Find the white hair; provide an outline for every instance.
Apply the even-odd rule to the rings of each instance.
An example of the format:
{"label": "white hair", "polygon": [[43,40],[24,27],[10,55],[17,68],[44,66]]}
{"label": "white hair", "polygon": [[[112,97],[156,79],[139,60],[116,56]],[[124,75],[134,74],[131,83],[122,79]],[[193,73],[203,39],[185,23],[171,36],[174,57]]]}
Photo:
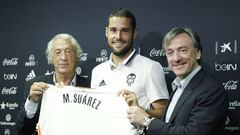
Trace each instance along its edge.
{"label": "white hair", "polygon": [[70,43],[70,46],[71,44],[73,48],[76,53],[77,61],[79,61],[79,59],[80,55],[83,51],[78,42],[74,37],[69,34],[63,33],[59,34],[58,34],[53,37],[48,43],[47,48],[45,52],[48,62],[48,64],[53,64],[53,52],[52,48],[53,50],[54,41],[60,38],[61,39],[63,39]]}

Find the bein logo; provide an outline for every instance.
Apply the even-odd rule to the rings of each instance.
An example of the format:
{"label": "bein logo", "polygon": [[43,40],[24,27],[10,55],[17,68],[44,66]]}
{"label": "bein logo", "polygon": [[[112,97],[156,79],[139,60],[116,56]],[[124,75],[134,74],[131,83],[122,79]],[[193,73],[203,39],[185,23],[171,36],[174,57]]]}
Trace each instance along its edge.
{"label": "bein logo", "polygon": [[16,80],[17,78],[17,74],[8,74],[4,73],[3,76],[4,80]]}
{"label": "bein logo", "polygon": [[215,70],[218,71],[228,71],[232,70],[236,71],[237,70],[237,66],[239,65],[235,64],[221,64],[215,63]]}

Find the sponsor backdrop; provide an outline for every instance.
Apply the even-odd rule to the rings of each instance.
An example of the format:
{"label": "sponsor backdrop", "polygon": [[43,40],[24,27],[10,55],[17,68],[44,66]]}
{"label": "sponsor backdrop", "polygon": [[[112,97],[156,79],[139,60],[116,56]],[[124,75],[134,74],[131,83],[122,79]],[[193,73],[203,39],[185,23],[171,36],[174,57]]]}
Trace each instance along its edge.
{"label": "sponsor backdrop", "polygon": [[138,36],[135,41],[134,46],[139,53],[159,62],[163,65],[168,85],[168,87],[174,77],[171,71],[168,67],[165,55],[161,47],[161,42],[164,34],[173,27],[178,26],[189,26],[199,33],[204,48],[203,55],[203,64],[211,74],[221,81],[229,97],[229,102],[228,113],[225,127],[225,131],[227,135],[239,134],[240,108],[240,90],[239,86],[240,74],[239,70],[240,58],[240,36],[239,32],[240,19],[239,15],[240,11],[240,2],[232,0],[193,1],[188,0],[178,1],[162,1],[156,0],[146,1],[130,0],[132,1],[123,0],[105,1],[97,2],[89,0],[87,1],[72,0],[50,1],[26,0],[24,1],[2,0],[0,6],[0,63],[1,61],[0,70],[0,135],[16,135],[15,122],[17,113],[23,104],[24,82],[42,74],[49,74],[53,73],[52,66],[48,64],[44,53],[47,43],[55,34],[62,33],[68,33],[72,35],[77,39],[84,50],[77,69],[77,73],[90,78],[92,68],[98,64],[109,59],[110,51],[105,36],[105,26],[107,18],[111,11],[119,8],[124,7],[130,10],[136,15],[138,31]]}

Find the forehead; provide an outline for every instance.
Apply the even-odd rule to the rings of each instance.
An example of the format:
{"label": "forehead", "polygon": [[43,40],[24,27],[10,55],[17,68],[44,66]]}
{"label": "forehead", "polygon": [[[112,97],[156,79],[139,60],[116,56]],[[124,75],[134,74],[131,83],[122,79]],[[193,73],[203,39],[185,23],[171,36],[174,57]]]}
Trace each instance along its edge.
{"label": "forehead", "polygon": [[114,16],[109,18],[109,23],[108,27],[124,27],[125,29],[125,27],[129,28],[133,26],[131,26],[131,22],[130,18],[124,17],[116,17]]}
{"label": "forehead", "polygon": [[62,38],[58,38],[53,41],[53,46],[54,50],[59,49],[67,49],[72,48],[72,44],[67,40]]}
{"label": "forehead", "polygon": [[178,35],[171,39],[169,43],[166,47],[167,49],[172,48],[170,49],[184,47],[193,48],[193,43],[192,39],[189,35],[185,33],[182,33]]}

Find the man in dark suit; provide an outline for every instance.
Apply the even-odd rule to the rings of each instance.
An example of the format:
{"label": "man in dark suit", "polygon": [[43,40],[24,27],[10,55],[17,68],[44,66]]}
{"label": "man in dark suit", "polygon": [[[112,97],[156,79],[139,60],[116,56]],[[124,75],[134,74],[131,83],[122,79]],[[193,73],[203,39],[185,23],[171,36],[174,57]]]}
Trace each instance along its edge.
{"label": "man in dark suit", "polygon": [[72,36],[68,34],[58,34],[51,39],[48,44],[46,51],[47,58],[49,64],[54,64],[55,71],[53,75],[43,75],[29,81],[25,85],[25,102],[24,106],[20,111],[17,117],[16,125],[19,135],[33,135],[37,133],[35,131],[39,116],[41,103],[41,97],[44,91],[48,88],[48,84],[54,84],[59,86],[68,85],[84,87],[89,87],[90,81],[86,78],[81,77],[76,74],[76,67],[78,60],[79,62],[79,57],[82,52],[82,50],[76,39]]}
{"label": "man in dark suit", "polygon": [[[224,129],[225,117],[227,109],[227,98],[226,93],[221,84],[212,77],[206,74],[200,65],[200,61],[202,52],[202,49],[198,35],[189,28],[174,28],[168,32],[164,38],[163,42],[163,46],[165,50],[169,66],[177,77],[172,83],[173,91],[167,108],[164,117],[161,119],[152,118],[140,108],[136,106],[131,106],[128,112],[128,117],[131,123],[136,125],[145,127],[147,135],[220,135],[224,134]],[[134,95],[132,95],[132,99],[134,99]]]}

